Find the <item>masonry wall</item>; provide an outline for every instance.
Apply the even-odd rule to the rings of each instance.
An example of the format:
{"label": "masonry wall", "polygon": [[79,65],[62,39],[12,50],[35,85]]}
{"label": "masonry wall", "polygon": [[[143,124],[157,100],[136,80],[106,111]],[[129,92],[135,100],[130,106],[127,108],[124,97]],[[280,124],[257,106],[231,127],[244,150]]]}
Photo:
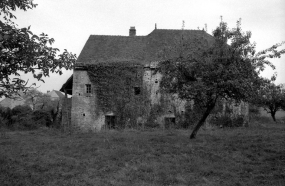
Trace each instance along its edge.
{"label": "masonry wall", "polygon": [[[158,125],[163,128],[167,127],[172,121],[174,126],[179,123],[188,122],[184,119],[187,114],[186,105],[190,106],[193,111],[193,103],[187,103],[187,101],[179,99],[178,94],[167,94],[160,89],[160,83],[162,78],[162,74],[158,72],[152,66],[148,66],[142,69],[140,68],[132,68],[132,73],[126,75],[126,68],[125,66],[118,71],[114,70],[114,65],[110,69],[106,66],[99,71],[85,70],[75,70],[73,76],[73,91],[71,115],[71,126],[84,131],[92,130],[93,131],[101,130],[105,125],[105,118],[111,116],[115,116],[120,127],[135,126],[139,124],[153,123]],[[234,105],[229,103],[234,115],[243,115],[248,117],[248,106],[245,102],[238,105]],[[140,87],[142,92],[138,95],[134,95],[134,87]],[[86,84],[91,84],[91,93],[86,93]],[[125,76],[121,76],[120,73],[125,74]],[[105,76],[112,75],[109,77]],[[221,112],[224,110],[225,106]]]}
{"label": "masonry wall", "polygon": [[167,118],[174,118],[175,122],[176,123],[181,122],[184,120],[185,110],[186,101],[184,100],[179,99],[177,95],[175,94],[168,94],[164,92],[161,91],[160,87],[160,83],[162,78],[162,74],[157,71],[155,66],[157,65],[155,64],[150,64],[150,66],[144,70],[143,81],[144,86],[148,92],[150,99],[151,107],[152,109],[150,115],[154,118],[153,121],[160,125],[164,129],[166,125]]}
{"label": "masonry wall", "polygon": [[71,114],[72,102],[72,98],[66,98],[62,99],[61,107],[60,109],[62,110],[62,114],[61,127],[62,127],[64,131],[72,130],[71,123]]}
{"label": "masonry wall", "polygon": [[[74,70],[73,79],[73,95],[72,100],[71,119],[71,123],[72,127],[77,128],[84,131],[92,130],[93,131],[100,130],[104,122],[101,117],[97,117],[97,110],[98,108],[96,104],[96,95],[94,90],[95,88],[91,81],[90,80],[87,74],[87,71],[83,70]],[[91,84],[91,93],[86,93],[86,84]]]}

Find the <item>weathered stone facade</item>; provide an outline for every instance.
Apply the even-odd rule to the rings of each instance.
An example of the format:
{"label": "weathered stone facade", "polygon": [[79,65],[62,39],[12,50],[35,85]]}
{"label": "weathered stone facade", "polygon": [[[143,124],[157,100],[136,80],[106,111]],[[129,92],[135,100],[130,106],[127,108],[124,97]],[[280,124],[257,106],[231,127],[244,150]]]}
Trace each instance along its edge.
{"label": "weathered stone facade", "polygon": [[[121,118],[127,128],[128,122],[132,122],[133,126],[142,125],[149,121],[153,122],[162,127],[165,127],[168,122],[174,123],[177,122],[177,118],[182,119],[180,116],[184,114],[186,101],[180,99],[175,95],[171,95],[161,92],[159,87],[162,76],[159,72],[156,72],[157,61],[144,66],[142,70],[142,74],[137,77],[141,80],[132,81],[133,83],[128,84],[129,88],[126,96],[133,97],[130,98],[130,102],[123,106],[122,110],[118,110],[116,107],[108,106],[106,108],[102,108],[98,102],[97,88],[100,86],[91,80],[87,69],[78,68],[74,70],[73,79],[73,91],[71,114],[71,125],[76,128],[79,128],[84,131],[90,130],[95,131],[100,130],[107,125],[109,118],[115,117],[123,115],[126,118]],[[129,115],[121,112],[123,112],[130,109],[138,113]],[[91,85],[91,92],[87,93],[86,85]],[[137,105],[132,103],[136,101],[141,104]],[[119,97],[121,95],[116,94],[115,97]],[[104,93],[108,94],[110,93],[106,92]]]}
{"label": "weathered stone facade", "polygon": [[[191,51],[200,50],[200,48],[209,46],[214,38],[204,31],[190,30],[170,30],[156,29],[147,36],[136,36],[133,26],[130,31],[130,36],[90,36],[78,58],[73,74],[63,86],[61,90],[72,95],[71,118],[71,126],[84,131],[98,131],[104,128],[110,128],[136,126],[143,126],[146,124],[152,124],[165,128],[171,127],[179,123],[183,123],[187,114],[187,105],[193,108],[193,102],[189,102],[179,99],[177,94],[170,95],[164,92],[160,89],[160,83],[162,78],[162,74],[158,72],[156,68],[161,58],[161,52],[164,48],[175,45],[175,42],[182,37],[187,37],[189,41],[196,44],[191,47]],[[244,114],[241,104],[236,110],[240,114]]]}

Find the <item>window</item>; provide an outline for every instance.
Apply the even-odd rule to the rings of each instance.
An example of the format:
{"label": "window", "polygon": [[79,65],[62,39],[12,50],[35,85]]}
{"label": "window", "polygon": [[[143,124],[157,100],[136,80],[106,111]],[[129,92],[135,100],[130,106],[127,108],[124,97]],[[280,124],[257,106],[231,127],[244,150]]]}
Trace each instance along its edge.
{"label": "window", "polygon": [[116,121],[116,117],[114,116],[105,115],[105,125],[106,129],[114,129],[115,127]]}
{"label": "window", "polygon": [[134,87],[134,93],[135,95],[139,95],[141,92],[140,87]]}
{"label": "window", "polygon": [[91,93],[91,84],[86,84],[86,93]]}

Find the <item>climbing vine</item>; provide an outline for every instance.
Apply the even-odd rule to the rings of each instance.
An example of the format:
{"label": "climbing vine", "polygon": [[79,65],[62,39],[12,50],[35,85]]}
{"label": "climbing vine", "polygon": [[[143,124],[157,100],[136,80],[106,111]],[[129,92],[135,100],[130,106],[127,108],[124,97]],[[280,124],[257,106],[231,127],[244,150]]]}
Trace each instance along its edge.
{"label": "climbing vine", "polygon": [[118,126],[122,126],[127,124],[134,125],[138,117],[146,115],[149,104],[149,101],[146,89],[143,86],[143,64],[127,61],[129,62],[120,62],[102,63],[87,65],[88,74],[93,85],[96,96],[96,102],[101,111],[105,113],[112,112],[117,116],[117,122]]}

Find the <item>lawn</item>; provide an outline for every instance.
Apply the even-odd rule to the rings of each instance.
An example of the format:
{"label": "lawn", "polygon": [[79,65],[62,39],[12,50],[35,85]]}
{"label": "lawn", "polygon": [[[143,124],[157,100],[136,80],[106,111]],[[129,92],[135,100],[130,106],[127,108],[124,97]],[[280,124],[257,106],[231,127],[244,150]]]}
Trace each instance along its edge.
{"label": "lawn", "polygon": [[234,185],[264,185],[285,186],[285,124],[275,124],[235,129],[202,129],[194,140],[189,140],[189,130],[168,130],[162,131],[158,130],[146,131],[127,130],[123,131],[105,131],[97,133],[73,134],[64,134],[51,129],[43,129],[35,131],[17,132],[8,132],[0,138],[0,185],[26,185],[30,186],[35,185],[77,185],[156,185],[207,185],[211,186]]}

